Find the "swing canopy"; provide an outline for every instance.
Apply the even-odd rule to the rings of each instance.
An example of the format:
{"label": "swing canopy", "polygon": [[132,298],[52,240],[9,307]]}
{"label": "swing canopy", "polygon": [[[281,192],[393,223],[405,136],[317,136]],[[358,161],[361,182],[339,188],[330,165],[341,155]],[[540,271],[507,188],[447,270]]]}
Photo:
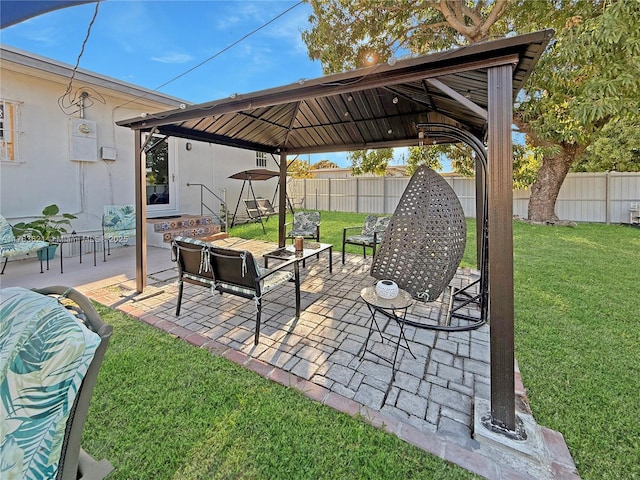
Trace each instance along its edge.
{"label": "swing canopy", "polygon": [[252,169],[239,172],[229,176],[229,178],[247,181],[261,181],[270,179],[275,177],[279,177],[279,172],[265,169]]}

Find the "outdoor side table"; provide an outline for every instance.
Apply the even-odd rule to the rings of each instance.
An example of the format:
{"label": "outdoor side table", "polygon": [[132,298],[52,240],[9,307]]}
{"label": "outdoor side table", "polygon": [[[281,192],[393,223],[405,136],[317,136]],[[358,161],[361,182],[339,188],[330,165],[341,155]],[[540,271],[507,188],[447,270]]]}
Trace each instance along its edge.
{"label": "outdoor side table", "polygon": [[82,263],[82,245],[83,241],[89,241],[93,242],[93,247],[94,267],[97,265],[96,260],[96,242],[95,237],[91,236],[73,235],[60,237],[51,241],[54,243],[60,245],[60,261],[61,275],[63,272],[63,256],[62,245],[66,244],[79,243],[79,263]]}
{"label": "outdoor side table", "polygon": [[360,295],[367,306],[371,314],[368,334],[360,360],[362,360],[368,349],[369,342],[374,326],[378,332],[382,340],[386,340],[376,318],[376,314],[380,313],[384,316],[396,322],[400,330],[396,340],[393,361],[379,355],[372,351],[369,352],[392,365],[392,383],[395,379],[396,369],[396,363],[401,339],[404,340],[407,349],[414,359],[416,358],[410,348],[404,332],[404,324],[408,308],[413,304],[413,299],[409,293],[400,289],[397,297],[393,299],[384,299],[377,294],[375,286],[362,288]]}

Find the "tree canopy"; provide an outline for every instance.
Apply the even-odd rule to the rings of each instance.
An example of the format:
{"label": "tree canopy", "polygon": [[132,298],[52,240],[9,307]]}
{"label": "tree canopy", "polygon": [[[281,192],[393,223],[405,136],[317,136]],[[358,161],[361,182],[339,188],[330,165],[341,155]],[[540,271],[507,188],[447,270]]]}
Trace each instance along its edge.
{"label": "tree canopy", "polygon": [[321,169],[334,168],[339,168],[339,166],[335,163],[329,160],[325,159],[319,161],[314,164],[311,165],[310,169],[313,170]]}
{"label": "tree canopy", "polygon": [[383,149],[359,151],[353,151],[348,153],[348,158],[351,162],[352,166],[352,173],[355,175],[361,175],[365,173],[372,173],[381,176],[385,175],[388,164],[393,157],[393,149],[389,148],[383,148]]}
{"label": "tree canopy", "polygon": [[[320,60],[327,74],[361,66],[372,60],[380,62],[393,58],[427,53],[514,33],[520,34],[545,28],[555,28],[556,35],[525,86],[514,111],[514,122],[525,136],[527,149],[515,148],[521,153],[514,168],[516,184],[532,184],[528,219],[549,222],[556,221],[555,204],[560,188],[569,169],[588,157],[603,154],[612,157],[610,149],[618,148],[620,142],[605,141],[605,133],[613,128],[626,129],[638,124],[640,94],[640,1],[572,0],[560,2],[552,0],[479,0],[468,2],[447,0],[309,0],[314,12],[310,19],[312,28],[302,34],[311,58]],[[366,166],[365,157],[356,155],[356,168]],[[619,160],[629,168],[636,166],[631,157]],[[453,161],[463,171],[468,163]],[[593,167],[600,164],[592,160],[585,163]]]}
{"label": "tree canopy", "polygon": [[289,162],[287,168],[287,172],[291,177],[296,179],[307,178],[312,178],[313,176],[310,171],[310,167],[308,162],[296,158]]}

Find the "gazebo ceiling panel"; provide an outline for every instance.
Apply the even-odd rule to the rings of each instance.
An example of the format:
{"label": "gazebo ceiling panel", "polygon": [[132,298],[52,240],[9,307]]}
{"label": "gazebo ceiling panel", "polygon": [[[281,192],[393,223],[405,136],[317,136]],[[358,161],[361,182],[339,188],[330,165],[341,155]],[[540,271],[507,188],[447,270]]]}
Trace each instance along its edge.
{"label": "gazebo ceiling panel", "polygon": [[488,69],[502,65],[513,65],[513,100],[523,85],[553,34],[550,29],[525,35],[476,44],[444,52],[398,61],[393,65],[383,64],[248,94],[235,95],[229,98],[117,122],[118,125],[146,131],[156,128],[162,133],[186,138],[273,153],[297,154],[414,145],[418,143],[416,125],[431,122],[446,123],[466,130],[482,140],[487,130],[488,92]]}

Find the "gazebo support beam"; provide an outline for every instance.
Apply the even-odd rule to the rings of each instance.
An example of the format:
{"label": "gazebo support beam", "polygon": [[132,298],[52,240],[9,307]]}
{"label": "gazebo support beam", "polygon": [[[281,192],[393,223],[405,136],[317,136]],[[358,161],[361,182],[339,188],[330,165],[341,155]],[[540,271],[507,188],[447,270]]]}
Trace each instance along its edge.
{"label": "gazebo support beam", "polygon": [[278,223],[279,227],[279,232],[278,241],[279,247],[284,247],[286,239],[286,231],[285,227],[287,202],[286,197],[287,157],[286,153],[283,150],[280,154],[280,171],[278,196],[279,208],[279,219]]}
{"label": "gazebo support beam", "polygon": [[513,433],[516,429],[515,407],[514,334],[513,238],[513,165],[511,129],[513,119],[512,86],[513,68],[510,64],[488,68],[488,199],[489,275],[489,298],[491,389],[491,425],[497,430],[506,430]]}
{"label": "gazebo support beam", "polygon": [[136,153],[135,172],[135,200],[136,222],[136,292],[142,293],[147,283],[147,244],[146,221],[146,157],[142,139],[143,133],[141,129],[135,130],[134,140],[135,144],[134,149]]}

